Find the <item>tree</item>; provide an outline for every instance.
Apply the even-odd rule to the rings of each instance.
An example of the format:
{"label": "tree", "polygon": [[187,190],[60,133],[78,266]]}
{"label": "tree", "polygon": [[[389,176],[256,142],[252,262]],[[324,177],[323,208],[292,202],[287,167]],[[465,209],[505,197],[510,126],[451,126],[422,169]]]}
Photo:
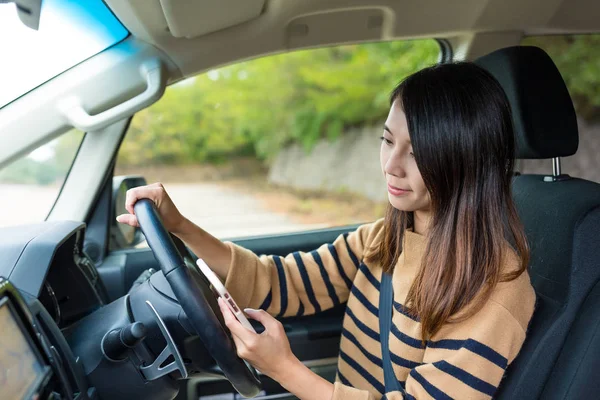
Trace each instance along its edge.
{"label": "tree", "polygon": [[122,165],[191,163],[205,161],[217,162],[241,155],[251,155],[269,161],[285,145],[294,142],[301,143],[307,151],[320,139],[325,137],[334,140],[348,127],[380,120],[387,114],[389,93],[402,78],[437,61],[440,46],[433,40],[415,40],[364,44],[299,51],[260,58],[227,66],[187,80],[170,88],[159,102],[135,115],[119,155],[119,161]]}

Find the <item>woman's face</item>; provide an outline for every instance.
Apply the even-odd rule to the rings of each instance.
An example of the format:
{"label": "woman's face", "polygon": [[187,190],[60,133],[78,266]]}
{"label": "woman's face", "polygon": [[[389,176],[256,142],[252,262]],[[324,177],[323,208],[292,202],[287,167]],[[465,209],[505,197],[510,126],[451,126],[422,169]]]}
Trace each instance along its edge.
{"label": "woman's face", "polygon": [[387,183],[388,197],[392,207],[402,211],[429,211],[430,205],[430,197],[413,156],[406,118],[402,109],[395,100],[391,107],[385,125],[381,146],[380,155],[381,167]]}

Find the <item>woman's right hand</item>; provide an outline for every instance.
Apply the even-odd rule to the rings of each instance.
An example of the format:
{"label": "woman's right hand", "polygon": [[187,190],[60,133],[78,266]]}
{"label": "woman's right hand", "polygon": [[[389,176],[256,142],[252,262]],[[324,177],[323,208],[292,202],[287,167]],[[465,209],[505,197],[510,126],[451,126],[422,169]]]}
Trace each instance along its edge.
{"label": "woman's right hand", "polygon": [[155,183],[150,185],[139,187],[128,190],[126,196],[125,207],[129,214],[122,214],[117,217],[118,222],[132,226],[139,227],[139,223],[134,213],[134,204],[140,199],[147,198],[153,201],[166,229],[181,239],[198,257],[202,258],[221,279],[225,281],[231,262],[231,252],[228,246],[184,217],[176,207],[161,183]]}
{"label": "woman's right hand", "polygon": [[155,183],[150,185],[133,188],[127,191],[125,204],[125,208],[130,213],[117,216],[117,222],[133,226],[140,227],[134,212],[134,205],[139,199],[147,198],[153,201],[162,220],[166,229],[170,232],[176,234],[179,232],[185,221],[185,219],[179,211],[169,196],[164,187],[161,183]]}

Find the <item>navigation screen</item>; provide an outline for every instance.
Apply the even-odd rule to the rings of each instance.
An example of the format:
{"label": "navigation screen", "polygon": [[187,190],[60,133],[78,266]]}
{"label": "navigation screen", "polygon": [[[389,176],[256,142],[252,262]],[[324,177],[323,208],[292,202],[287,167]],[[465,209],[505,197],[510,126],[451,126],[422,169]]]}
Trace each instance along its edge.
{"label": "navigation screen", "polygon": [[21,329],[9,305],[8,298],[0,299],[0,388],[2,400],[22,399],[26,396],[30,395],[34,385],[42,376],[43,368],[27,339],[26,335]]}

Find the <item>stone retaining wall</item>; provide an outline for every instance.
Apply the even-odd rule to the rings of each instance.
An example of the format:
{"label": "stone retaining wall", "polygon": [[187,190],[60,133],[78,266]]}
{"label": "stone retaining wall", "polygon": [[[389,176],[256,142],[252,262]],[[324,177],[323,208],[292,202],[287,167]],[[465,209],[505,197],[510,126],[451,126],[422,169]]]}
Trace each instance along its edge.
{"label": "stone retaining wall", "polygon": [[[276,184],[301,189],[319,190],[331,192],[348,192],[364,195],[368,198],[377,201],[386,201],[387,194],[379,163],[380,137],[382,133],[381,125],[351,129],[336,141],[321,140],[308,155],[300,145],[293,145],[283,150],[277,157],[269,171],[269,181]],[[600,124],[588,124],[579,119],[580,142],[578,151],[576,155],[562,159],[562,172],[572,176],[600,182]],[[552,174],[552,160],[522,160],[518,164],[523,173]]]}

